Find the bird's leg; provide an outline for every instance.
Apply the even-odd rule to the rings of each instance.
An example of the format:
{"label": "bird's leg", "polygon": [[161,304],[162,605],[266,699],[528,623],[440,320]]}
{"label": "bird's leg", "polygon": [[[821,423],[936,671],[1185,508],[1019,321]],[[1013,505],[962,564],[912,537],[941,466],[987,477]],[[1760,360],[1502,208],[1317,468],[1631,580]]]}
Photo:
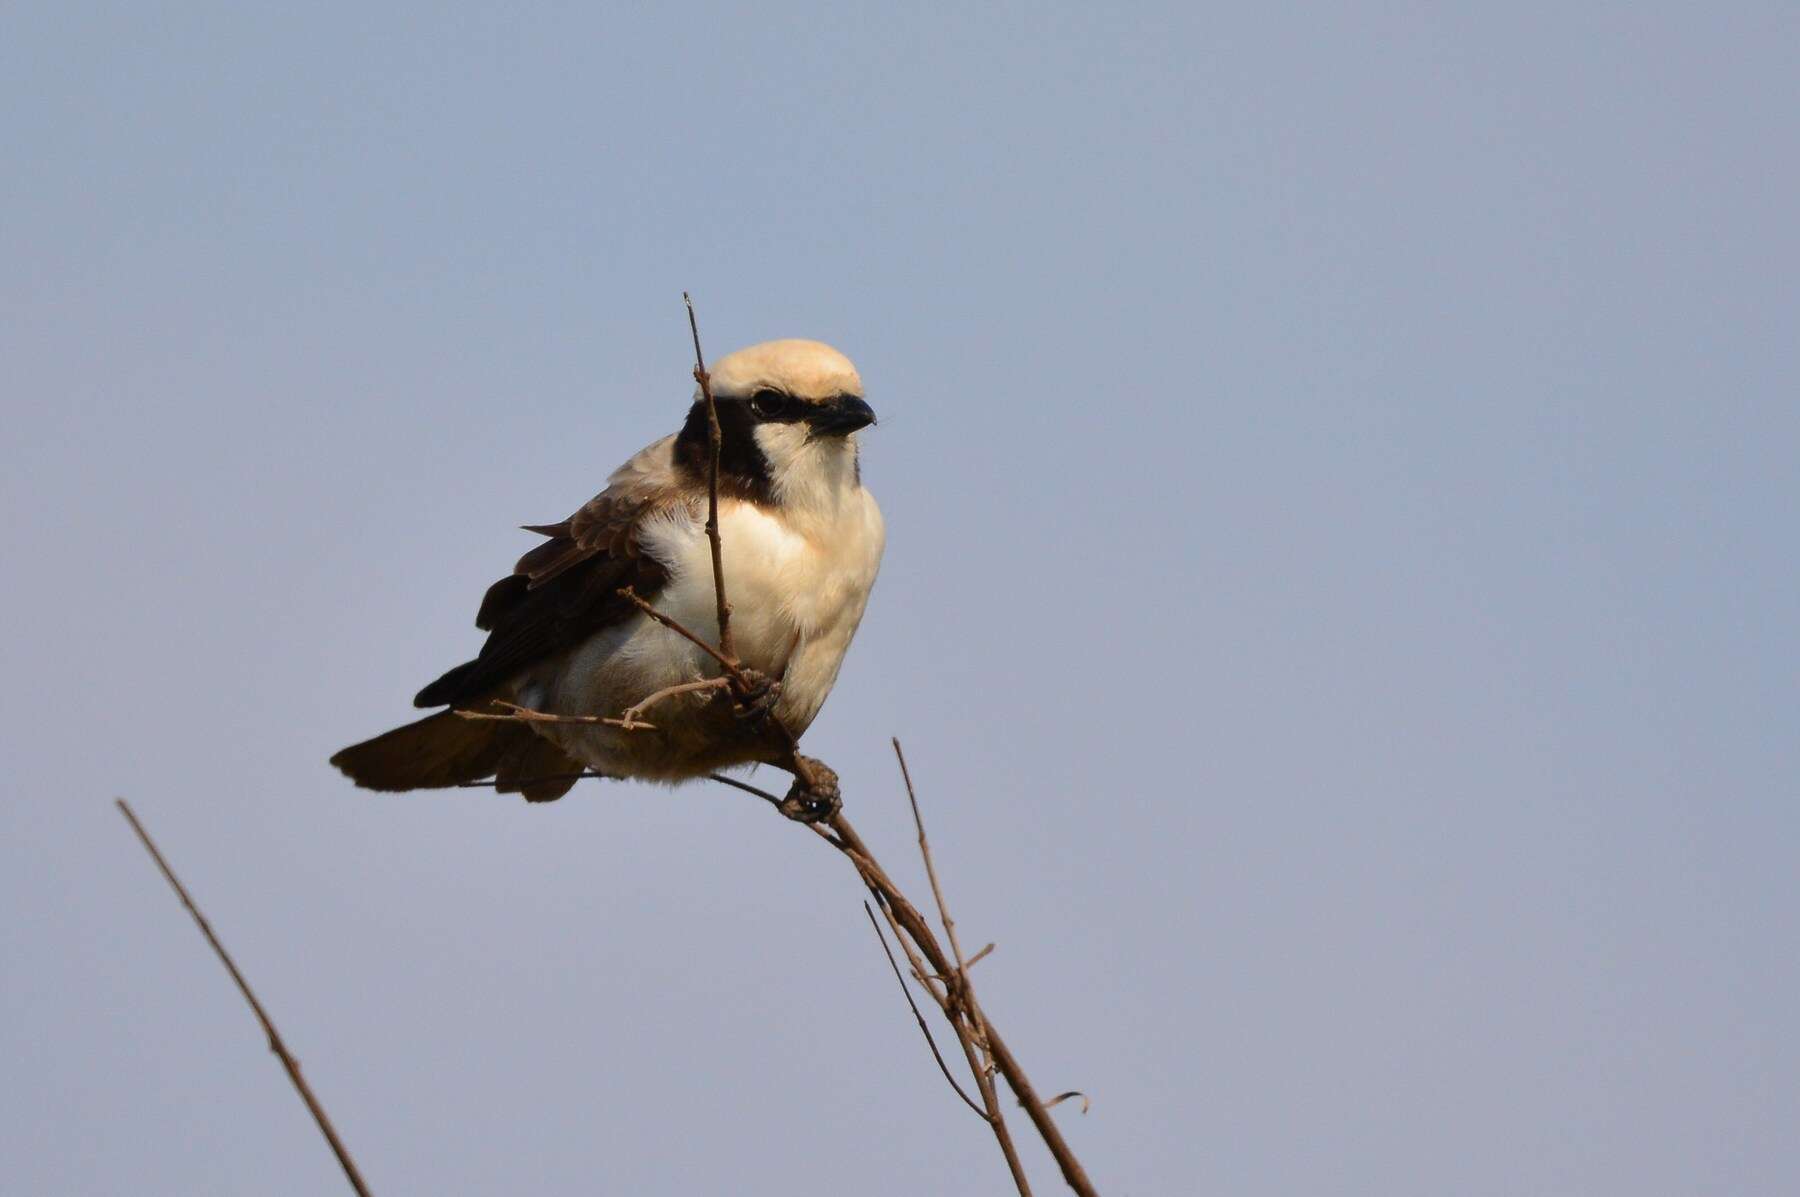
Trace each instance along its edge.
{"label": "bird's leg", "polygon": [[796,754],[796,761],[802,768],[779,808],[782,814],[799,822],[811,824],[829,820],[841,810],[842,800],[836,773],[821,761]]}

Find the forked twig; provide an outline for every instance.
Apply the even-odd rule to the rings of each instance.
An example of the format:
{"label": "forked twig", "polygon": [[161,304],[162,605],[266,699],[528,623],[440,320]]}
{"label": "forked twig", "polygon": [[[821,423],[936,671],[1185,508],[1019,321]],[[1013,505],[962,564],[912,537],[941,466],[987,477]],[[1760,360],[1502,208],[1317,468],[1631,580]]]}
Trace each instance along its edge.
{"label": "forked twig", "polygon": [[641,715],[651,706],[665,699],[686,693],[692,693],[729,688],[731,679],[724,677],[716,677],[672,685],[655,692],[627,708],[619,719],[605,721],[624,730],[654,729],[654,725],[642,720]]}
{"label": "forked twig", "polygon": [[362,1197],[369,1197],[369,1190],[347,1148],[340,1139],[321,1104],[303,1077],[298,1060],[290,1053],[269,1016],[204,916],[127,803],[122,799],[115,799],[116,805],[198,926],[219,959],[231,976],[265,1033],[270,1050],[279,1058],[291,1081],[311,1113],[343,1170],[353,1190]]}
{"label": "forked twig", "polygon": [[590,726],[619,723],[615,717],[595,715],[557,714],[534,709],[500,699],[490,699],[493,705],[505,709],[499,712],[453,709],[453,713],[464,719],[472,721],[501,721]]}
{"label": "forked twig", "polygon": [[992,1079],[993,1070],[988,1028],[968,978],[968,970],[939,881],[909,770],[899,741],[896,737],[891,740],[901,771],[918,836],[918,842],[942,925],[951,944],[956,964],[953,981],[946,981],[945,1012],[963,1045],[989,1113],[998,1140],[1022,1192],[1027,1191],[1024,1175],[1002,1113]]}
{"label": "forked twig", "polygon": [[741,665],[735,658],[727,655],[681,623],[660,610],[636,593],[632,587],[628,586],[620,589],[618,593],[636,606],[647,616],[687,639],[714,658],[733,680],[734,684],[747,687],[748,683],[742,672]]}
{"label": "forked twig", "polygon": [[[822,821],[805,824],[849,859],[887,917],[923,985],[944,1010],[978,1082],[986,1107],[984,1116],[995,1133],[1021,1197],[1029,1197],[1030,1189],[995,1094],[991,1071],[1003,1074],[1057,1162],[1068,1185],[1083,1197],[1097,1197],[1094,1188],[1017,1061],[974,1000],[964,960],[937,881],[909,774],[905,779],[935,897],[954,955],[955,965],[944,953],[929,925],[882,868],[839,808]],[[731,679],[733,693],[742,700],[750,689],[739,664],[731,634],[718,516],[721,432],[705,366],[691,297],[684,293],[696,355],[695,373],[708,413],[709,456],[707,533],[711,551],[719,641],[716,649],[630,591],[622,592],[646,613],[700,646],[718,661]],[[784,765],[809,790],[817,790],[820,781],[811,764],[798,750],[798,739],[778,717],[770,719],[786,746]],[[748,784],[714,774],[717,780],[758,795],[785,812],[787,803]],[[941,993],[925,978],[948,978]],[[905,760],[896,739],[895,746],[905,776]]]}
{"label": "forked twig", "polygon": [[892,737],[891,741],[902,775],[917,833],[919,847],[942,925],[950,942],[957,967],[954,993],[965,1007],[974,1026],[985,1057],[987,1052],[985,1021],[967,978],[969,965],[965,958],[941,888],[908,765],[898,737]]}
{"label": "forked twig", "polygon": [[[994,950],[991,943],[965,961],[947,956],[924,920],[869,851],[859,835],[840,812],[824,824],[806,824],[820,839],[845,855],[869,889],[909,960],[913,973],[944,1012],[993,1111],[994,1118],[970,1102],[994,1130],[1021,1194],[1031,1192],[993,1094],[992,1071],[1004,1076],[1061,1168],[1066,1182],[1076,1193],[1091,1197],[1097,1192],[1050,1116],[1048,1110],[1073,1096],[1081,1096],[1084,1114],[1089,1100],[1077,1091],[1069,1091],[1046,1101],[1039,1099],[1018,1062],[983,1014],[979,1027],[992,1061],[991,1067],[979,1057],[974,1026],[966,1026],[959,1011],[972,1009],[959,1003],[958,993],[972,1000],[967,969]],[[709,779],[755,796],[779,810],[784,800],[757,786],[720,772],[708,775]],[[922,844],[941,914],[945,909],[926,842]],[[538,780],[576,780],[605,775],[585,771]],[[909,793],[922,840],[924,835],[915,794]],[[927,1030],[931,1048],[942,1068],[942,1057]],[[493,786],[495,782],[475,782],[465,786]],[[957,1086],[966,1103],[969,1096]],[[932,982],[946,985],[941,992]],[[897,967],[889,951],[890,966]]]}
{"label": "forked twig", "polygon": [[883,933],[867,900],[863,904],[872,927],[876,933],[896,979],[942,1073],[949,1084],[966,1105],[985,1121],[989,1120],[987,1114],[963,1089],[951,1073],[935,1042],[928,1025],[914,1000]]}
{"label": "forked twig", "polygon": [[[954,967],[925,919],[886,875],[858,834],[840,812],[825,824],[836,837],[815,826],[820,835],[850,858],[867,886],[882,896],[894,918],[934,972],[941,976],[953,975]],[[987,1023],[988,1044],[997,1071],[1004,1076],[1059,1166],[1066,1184],[1082,1197],[1097,1197],[1097,1192],[1024,1071],[991,1021]]]}

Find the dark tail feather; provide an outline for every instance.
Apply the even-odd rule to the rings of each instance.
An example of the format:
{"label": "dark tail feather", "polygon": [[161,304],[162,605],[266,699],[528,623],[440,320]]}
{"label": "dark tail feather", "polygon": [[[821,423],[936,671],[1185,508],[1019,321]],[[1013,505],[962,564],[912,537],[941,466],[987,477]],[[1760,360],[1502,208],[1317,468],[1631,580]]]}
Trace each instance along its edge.
{"label": "dark tail feather", "polygon": [[532,801],[548,801],[566,792],[582,769],[548,741],[518,723],[466,719],[448,710],[419,720],[339,751],[329,762],[360,786],[379,791],[404,791],[423,788],[446,788],[499,775],[504,792],[519,792]]}
{"label": "dark tail feather", "polygon": [[557,799],[571,789],[583,772],[582,766],[567,756],[552,741],[528,732],[525,743],[516,751],[510,752],[496,767],[496,790],[500,793],[520,793],[527,801],[542,802]]}
{"label": "dark tail feather", "polygon": [[451,704],[462,698],[463,681],[478,663],[476,659],[454,667],[421,690],[414,698],[414,706],[421,708]]}

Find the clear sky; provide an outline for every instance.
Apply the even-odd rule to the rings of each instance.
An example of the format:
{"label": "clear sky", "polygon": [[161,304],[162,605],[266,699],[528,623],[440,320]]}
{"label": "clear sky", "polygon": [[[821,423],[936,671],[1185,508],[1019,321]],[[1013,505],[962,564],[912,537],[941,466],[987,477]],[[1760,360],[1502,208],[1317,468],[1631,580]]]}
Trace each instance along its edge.
{"label": "clear sky", "polygon": [[1768,1194],[1800,1191],[1797,557],[1800,17],[1792,5],[1504,4],[1448,6],[664,6],[13,4],[0,11],[0,532],[5,800],[0,806],[0,1188],[19,1193],[319,1194],[339,1187],[335,1166],[226,979],[108,803],[130,796],[269,1003],[378,1193],[1004,1193],[993,1143],[938,1077],[865,922],[851,870],[802,832],[733,791],[590,784],[545,809],[480,793],[373,797],[326,767],[332,750],[408,717],[413,690],[474,650],[481,590],[627,455],[678,424],[691,387],[680,291],[693,291],[712,353],[778,335],[824,338],[857,360],[883,424],[866,437],[865,476],[888,513],[890,550],[866,623],[808,746],[842,772],[852,818],[923,895],[887,737],[906,740],[961,928],[1000,947],[977,971],[985,1004],[1045,1091],[1085,1089],[1094,1108],[1058,1116],[1107,1194]]}

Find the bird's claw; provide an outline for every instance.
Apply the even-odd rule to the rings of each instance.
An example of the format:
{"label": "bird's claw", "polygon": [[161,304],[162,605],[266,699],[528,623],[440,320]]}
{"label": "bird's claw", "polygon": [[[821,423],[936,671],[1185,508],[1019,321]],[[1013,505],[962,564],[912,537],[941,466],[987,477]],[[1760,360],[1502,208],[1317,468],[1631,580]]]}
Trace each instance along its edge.
{"label": "bird's claw", "polygon": [[842,798],[836,773],[821,762],[809,757],[800,757],[811,778],[797,776],[787,795],[779,806],[780,813],[800,823],[813,824],[828,821],[837,815],[842,807]]}
{"label": "bird's claw", "polygon": [[745,686],[732,688],[733,716],[742,722],[760,727],[771,718],[782,691],[780,680],[754,670],[741,670]]}

